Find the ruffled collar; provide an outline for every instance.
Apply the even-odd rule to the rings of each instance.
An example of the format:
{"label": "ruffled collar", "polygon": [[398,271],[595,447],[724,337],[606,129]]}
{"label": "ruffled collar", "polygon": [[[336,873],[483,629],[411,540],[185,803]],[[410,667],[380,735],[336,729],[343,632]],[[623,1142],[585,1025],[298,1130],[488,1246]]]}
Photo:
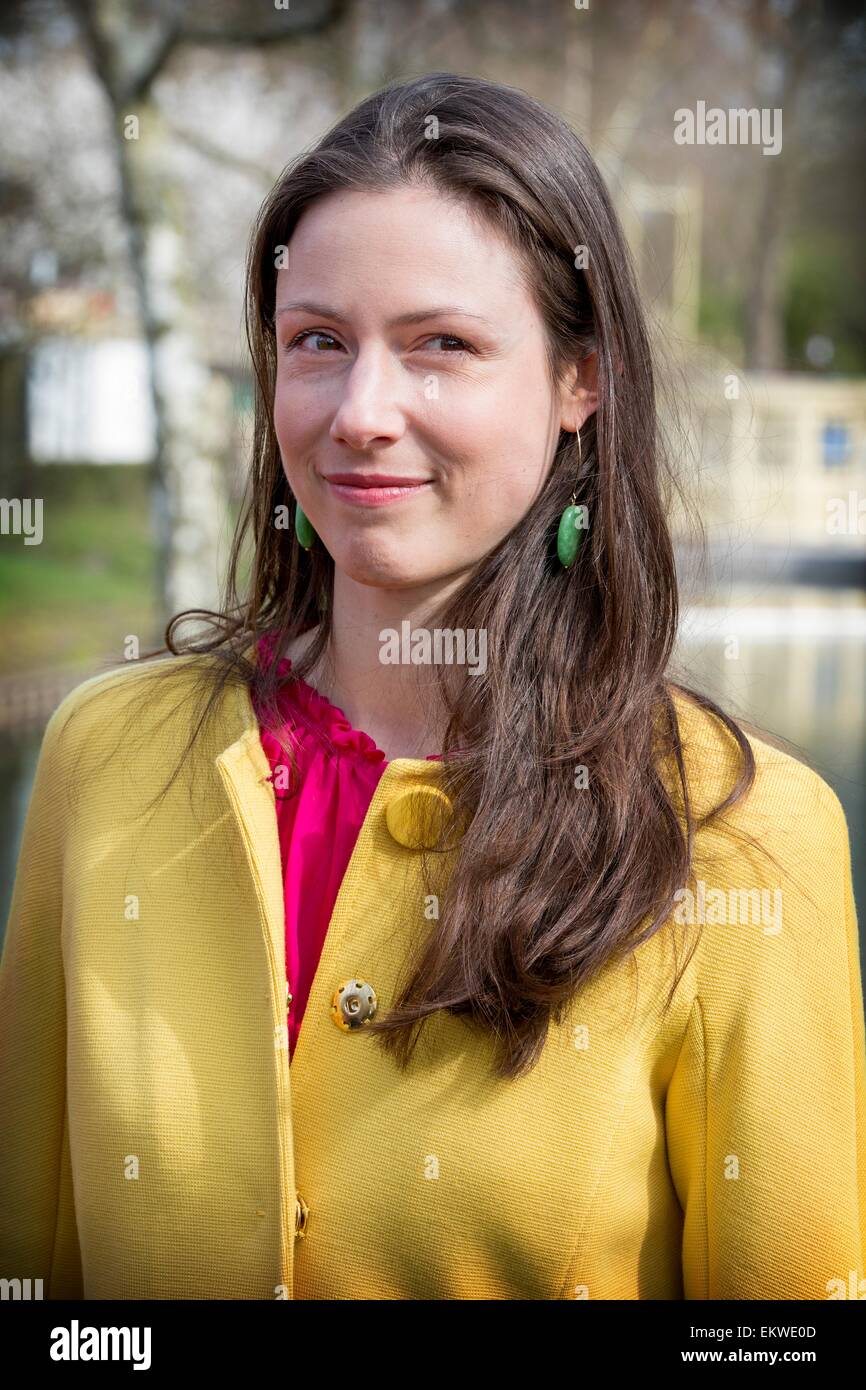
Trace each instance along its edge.
{"label": "ruffled collar", "polygon": [[[381,763],[387,761],[385,754],[369,735],[353,726],[343,711],[301,678],[296,677],[281,686],[278,693],[280,713],[289,726],[302,728],[314,734],[332,751],[357,755],[370,763]],[[260,638],[258,648],[264,664],[269,664],[273,658],[273,636],[269,632]],[[277,664],[277,676],[286,680],[291,670],[291,660],[284,656]],[[432,754],[424,760],[439,760],[442,755]]]}

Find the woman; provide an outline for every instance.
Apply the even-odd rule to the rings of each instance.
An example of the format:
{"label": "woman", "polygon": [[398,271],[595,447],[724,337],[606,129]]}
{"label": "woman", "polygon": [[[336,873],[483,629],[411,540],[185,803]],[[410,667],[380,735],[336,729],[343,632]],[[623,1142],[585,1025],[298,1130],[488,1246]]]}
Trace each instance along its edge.
{"label": "woman", "polygon": [[[43,1279],[50,1298],[838,1298],[864,1275],[866,1048],[847,828],[837,797],[817,774],[668,677],[677,620],[675,572],[662,502],[651,357],[624,239],[595,164],[572,130],[524,93],[470,77],[436,73],[371,96],[283,174],[261,211],[248,260],[249,334],[257,388],[252,484],[213,635],[181,647],[170,624],[160,661],[89,680],[63,702],[47,728],[26,825],[2,967],[2,1275]],[[253,537],[248,590],[237,595],[241,541]]]}

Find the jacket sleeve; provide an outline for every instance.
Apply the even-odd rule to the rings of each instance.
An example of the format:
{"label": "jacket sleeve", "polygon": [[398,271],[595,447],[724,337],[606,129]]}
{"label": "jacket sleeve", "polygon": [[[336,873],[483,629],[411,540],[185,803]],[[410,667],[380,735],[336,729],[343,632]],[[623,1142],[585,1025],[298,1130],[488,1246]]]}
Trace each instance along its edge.
{"label": "jacket sleeve", "polygon": [[31,1283],[31,1298],[82,1298],[81,1264],[75,1223],[66,1098],[66,1008],[61,933],[63,910],[63,832],[68,806],[59,753],[60,727],[69,707],[64,701],[47,724],[41,745],[30,802],[26,814],[0,968],[0,1277],[10,1280],[43,1280],[41,1295]]}
{"label": "jacket sleeve", "polygon": [[757,924],[706,922],[697,952],[696,989],[680,1053],[669,1085],[665,1116],[670,1169],[683,1212],[683,1292],[686,1299],[818,1299],[866,1297],[866,1028],[848,830],[841,803],[826,783],[809,771],[809,791],[775,812],[776,832],[768,837],[778,858],[794,877],[764,863],[752,849],[738,856],[736,881],[740,889],[760,885],[780,908],[778,930],[770,911]]}

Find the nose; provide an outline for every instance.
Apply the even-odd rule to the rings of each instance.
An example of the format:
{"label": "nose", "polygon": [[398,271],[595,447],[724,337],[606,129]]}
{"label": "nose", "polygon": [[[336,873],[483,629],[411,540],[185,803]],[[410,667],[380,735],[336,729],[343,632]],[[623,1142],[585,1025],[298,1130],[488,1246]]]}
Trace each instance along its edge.
{"label": "nose", "polygon": [[393,441],[401,437],[405,429],[401,391],[405,388],[398,366],[385,347],[371,345],[361,350],[342,380],[342,394],[330,429],[331,439],[355,449],[364,449],[377,440]]}

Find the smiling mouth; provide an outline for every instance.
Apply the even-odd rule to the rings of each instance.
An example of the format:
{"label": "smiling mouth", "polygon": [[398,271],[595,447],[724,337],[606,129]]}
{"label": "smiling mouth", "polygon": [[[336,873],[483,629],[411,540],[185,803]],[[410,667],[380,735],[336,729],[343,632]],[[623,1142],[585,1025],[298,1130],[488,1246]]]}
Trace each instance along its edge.
{"label": "smiling mouth", "polygon": [[401,500],[416,496],[432,487],[432,480],[391,475],[338,473],[322,475],[332,492],[343,500],[356,505],[371,507]]}

